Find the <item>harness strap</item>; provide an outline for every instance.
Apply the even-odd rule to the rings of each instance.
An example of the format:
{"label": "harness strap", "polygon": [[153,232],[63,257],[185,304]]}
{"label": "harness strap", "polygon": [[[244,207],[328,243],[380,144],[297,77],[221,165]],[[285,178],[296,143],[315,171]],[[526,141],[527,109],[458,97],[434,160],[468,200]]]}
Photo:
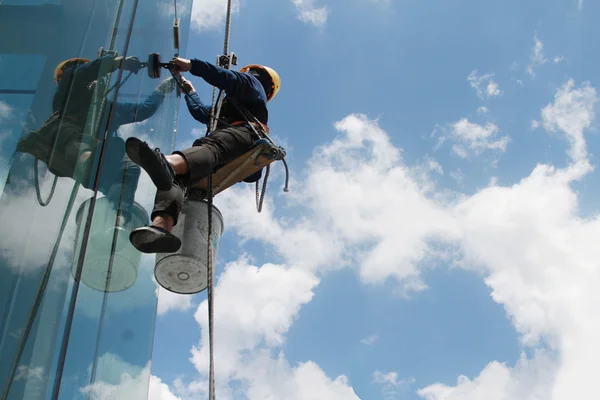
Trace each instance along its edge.
{"label": "harness strap", "polygon": [[256,127],[260,124],[265,131],[266,133],[270,133],[270,131],[267,125],[259,121],[257,124],[257,122],[249,121],[235,121],[228,124],[235,126],[243,125],[247,124]]}

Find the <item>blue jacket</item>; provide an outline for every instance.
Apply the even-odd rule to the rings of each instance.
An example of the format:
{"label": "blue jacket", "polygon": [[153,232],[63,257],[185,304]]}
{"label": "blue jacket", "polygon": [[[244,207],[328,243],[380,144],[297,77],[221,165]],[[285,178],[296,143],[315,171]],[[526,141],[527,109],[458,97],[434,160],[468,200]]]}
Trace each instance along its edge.
{"label": "blue jacket", "polygon": [[[257,78],[250,74],[233,71],[196,59],[192,59],[190,73],[205,80],[209,84],[225,91],[226,95],[223,101],[220,117],[228,122],[241,121],[245,120],[228,101],[229,97],[236,99],[238,103],[244,107],[261,122],[267,126],[268,120],[267,97],[263,86]],[[210,119],[210,105],[206,105],[202,103],[197,93],[193,92],[186,96],[186,102],[190,113],[195,119],[208,126]]]}
{"label": "blue jacket", "polygon": [[[113,65],[111,54],[89,62],[67,69],[63,74],[56,91],[53,102],[53,111],[59,111],[66,116],[82,122],[82,130],[88,117],[94,94],[94,87],[89,87],[92,82],[102,78],[106,74],[113,72],[118,68]],[[118,128],[122,125],[143,121],[151,117],[163,103],[165,95],[155,90],[145,101],[138,103],[106,101],[108,110],[114,104],[111,130],[114,136]]]}

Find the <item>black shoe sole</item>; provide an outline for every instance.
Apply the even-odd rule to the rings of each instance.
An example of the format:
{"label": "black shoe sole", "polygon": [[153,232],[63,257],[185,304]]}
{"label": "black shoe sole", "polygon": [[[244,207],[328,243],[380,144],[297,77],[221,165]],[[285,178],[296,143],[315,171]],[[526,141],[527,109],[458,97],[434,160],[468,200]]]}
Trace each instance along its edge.
{"label": "black shoe sole", "polygon": [[141,252],[150,254],[151,253],[173,253],[179,250],[181,243],[180,239],[169,233],[162,233],[145,226],[144,228],[139,228],[131,232],[130,237],[130,241],[133,246]]}
{"label": "black shoe sole", "polygon": [[158,190],[167,191],[171,189],[174,176],[167,170],[168,166],[164,165],[156,151],[152,150],[146,143],[134,137],[129,137],[126,142],[126,152],[131,160],[145,170]]}

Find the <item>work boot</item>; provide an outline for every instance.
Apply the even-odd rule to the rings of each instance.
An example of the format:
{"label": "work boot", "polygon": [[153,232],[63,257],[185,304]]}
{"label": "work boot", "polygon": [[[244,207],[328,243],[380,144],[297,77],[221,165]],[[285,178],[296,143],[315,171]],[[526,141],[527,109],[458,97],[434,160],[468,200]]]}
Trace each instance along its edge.
{"label": "work boot", "polygon": [[159,190],[166,191],[170,190],[176,174],[172,167],[157,147],[154,151],[144,142],[134,137],[131,137],[126,140],[126,151],[130,159],[146,171],[155,185]]}
{"label": "work boot", "polygon": [[130,240],[133,246],[137,248],[140,252],[147,253],[172,253],[178,251],[181,246],[181,242],[180,239],[166,230],[153,225],[152,226],[140,227],[131,232],[130,236]]}

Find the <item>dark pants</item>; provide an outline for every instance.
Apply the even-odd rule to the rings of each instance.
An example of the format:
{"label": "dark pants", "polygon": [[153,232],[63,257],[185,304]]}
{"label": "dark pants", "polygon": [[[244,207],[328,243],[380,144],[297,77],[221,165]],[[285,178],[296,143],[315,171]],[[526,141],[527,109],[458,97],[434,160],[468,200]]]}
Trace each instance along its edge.
{"label": "dark pants", "polygon": [[210,136],[197,139],[191,148],[172,153],[180,155],[185,159],[189,167],[189,173],[184,176],[177,176],[169,191],[157,191],[154,208],[151,216],[152,220],[158,213],[165,213],[171,216],[176,224],[183,205],[184,192],[187,187],[192,186],[207,176],[215,167],[229,163],[246,152],[258,138],[251,127],[243,125],[216,130]]}

